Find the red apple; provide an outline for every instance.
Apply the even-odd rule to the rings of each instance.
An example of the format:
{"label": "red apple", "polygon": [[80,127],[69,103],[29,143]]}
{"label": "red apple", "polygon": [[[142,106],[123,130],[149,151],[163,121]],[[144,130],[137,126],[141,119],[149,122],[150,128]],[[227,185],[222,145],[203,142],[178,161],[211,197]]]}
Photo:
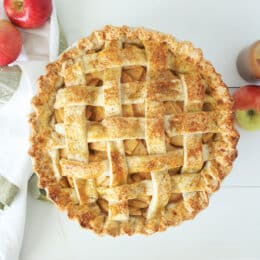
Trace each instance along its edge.
{"label": "red apple", "polygon": [[236,119],[239,125],[243,128],[247,130],[259,130],[260,128],[260,86],[252,85],[248,85],[243,87],[242,87],[235,91],[233,95],[234,99],[234,108],[236,115]]}
{"label": "red apple", "polygon": [[247,85],[240,88],[233,94],[234,100],[234,110],[241,109],[243,110],[252,109],[260,111],[260,86],[254,85]]}
{"label": "red apple", "polygon": [[12,22],[20,27],[25,28],[36,28],[41,26],[47,21],[51,14],[52,10],[52,0],[4,0],[4,7],[7,15]]}
{"label": "red apple", "polygon": [[0,20],[0,66],[7,65],[12,62],[16,60],[19,55],[21,51],[22,45],[22,37],[20,31],[12,24],[9,21],[5,20]]}

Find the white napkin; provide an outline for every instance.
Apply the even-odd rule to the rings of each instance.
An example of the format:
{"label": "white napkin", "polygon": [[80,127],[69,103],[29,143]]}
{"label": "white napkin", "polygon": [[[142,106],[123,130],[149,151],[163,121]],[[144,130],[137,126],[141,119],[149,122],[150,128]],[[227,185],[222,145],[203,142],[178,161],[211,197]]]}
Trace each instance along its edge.
{"label": "white napkin", "polygon": [[[29,147],[28,143],[29,129],[27,121],[30,110],[30,101],[33,91],[31,79],[37,77],[43,70],[45,62],[35,62],[27,66],[23,66],[23,71],[20,85],[17,91],[11,99],[9,103],[4,106],[0,111],[0,119],[1,123],[0,132],[0,163],[1,175],[3,175],[11,182],[17,185],[20,189],[19,193],[16,197],[11,206],[0,212],[0,260],[14,260],[18,259],[24,230],[26,207],[27,185],[28,179],[32,173],[30,161],[28,155],[27,155]],[[29,74],[32,76],[30,80],[27,73],[30,67],[35,69],[30,70],[35,75]]]}
{"label": "white napkin", "polygon": [[0,212],[0,260],[18,260],[23,236],[25,220],[26,207],[27,185],[28,179],[32,173],[30,160],[28,155],[29,143],[29,136],[28,115],[31,109],[30,101],[36,90],[36,81],[39,76],[44,73],[44,67],[49,61],[54,59],[58,56],[59,48],[59,30],[55,7],[50,20],[46,25],[39,29],[35,30],[23,30],[24,46],[23,51],[16,63],[22,68],[22,77],[18,89],[12,97],[10,101],[0,109],[0,175],[4,176],[9,181],[13,183],[19,187],[20,191],[11,205]]}

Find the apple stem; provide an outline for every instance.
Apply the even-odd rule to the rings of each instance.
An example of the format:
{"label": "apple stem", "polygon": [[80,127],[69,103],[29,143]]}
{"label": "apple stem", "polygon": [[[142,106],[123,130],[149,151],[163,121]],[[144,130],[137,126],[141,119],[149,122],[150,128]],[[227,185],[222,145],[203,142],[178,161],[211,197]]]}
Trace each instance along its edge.
{"label": "apple stem", "polygon": [[24,4],[23,0],[15,0],[14,3],[15,10],[16,9],[20,11],[24,10],[23,9]]}
{"label": "apple stem", "polygon": [[255,111],[251,109],[249,110],[248,110],[247,114],[251,117],[255,115]]}

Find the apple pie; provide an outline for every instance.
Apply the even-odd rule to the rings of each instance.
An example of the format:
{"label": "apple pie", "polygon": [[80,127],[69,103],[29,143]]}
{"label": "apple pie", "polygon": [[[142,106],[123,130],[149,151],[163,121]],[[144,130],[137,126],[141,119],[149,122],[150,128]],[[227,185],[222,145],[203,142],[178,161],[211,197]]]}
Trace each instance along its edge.
{"label": "apple pie", "polygon": [[225,176],[230,172],[233,162],[237,155],[236,147],[239,136],[233,125],[232,99],[226,86],[212,65],[204,59],[201,50],[194,48],[190,42],[178,41],[169,35],[141,28],[117,27],[107,26],[102,30],[93,32],[90,36],[79,40],[76,46],[67,50],[54,62],[47,65],[46,75],[40,77],[38,83],[39,87],[37,95],[32,100],[34,111],[29,118],[32,128],[30,154],[32,158],[35,172],[39,177],[39,187],[46,190],[48,197],[62,210],[66,211],[69,218],[77,220],[83,228],[90,229],[99,234],[108,234],[114,236],[125,234],[131,235],[136,233],[151,234],[179,224],[185,220],[192,219],[197,213],[208,205],[210,194],[217,190]]}

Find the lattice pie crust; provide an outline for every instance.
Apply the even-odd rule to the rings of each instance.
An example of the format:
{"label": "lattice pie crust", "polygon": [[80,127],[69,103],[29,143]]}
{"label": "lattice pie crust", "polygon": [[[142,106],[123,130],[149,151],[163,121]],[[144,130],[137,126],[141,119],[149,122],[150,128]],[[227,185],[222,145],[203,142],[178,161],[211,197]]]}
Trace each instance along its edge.
{"label": "lattice pie crust", "polygon": [[35,111],[30,117],[32,129],[30,154],[34,164],[34,171],[39,175],[39,186],[47,191],[48,196],[61,209],[67,211],[69,218],[77,219],[81,226],[93,230],[97,233],[114,235],[142,233],[147,234],[165,230],[169,226],[176,225],[187,219],[191,219],[202,209],[208,205],[209,195],[218,189],[222,180],[230,171],[237,154],[236,148],[238,134],[233,125],[232,101],[227,88],[211,64],[203,58],[201,50],[193,47],[191,43],[176,41],[172,36],[140,28],[132,29],[125,26],[118,28],[107,25],[103,30],[92,33],[89,37],[81,39],[76,46],[67,51],[56,61],[48,65],[46,75],[39,78],[39,90],[32,102]]}

